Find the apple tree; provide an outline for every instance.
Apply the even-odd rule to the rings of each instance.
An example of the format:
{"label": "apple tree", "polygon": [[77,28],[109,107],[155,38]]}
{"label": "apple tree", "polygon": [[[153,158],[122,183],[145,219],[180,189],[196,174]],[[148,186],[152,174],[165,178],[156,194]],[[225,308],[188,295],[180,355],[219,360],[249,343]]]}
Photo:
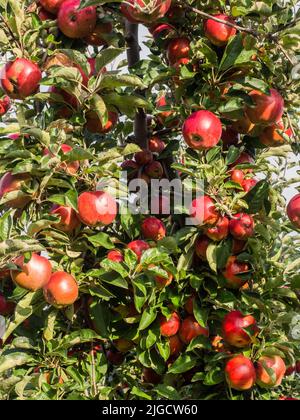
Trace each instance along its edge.
{"label": "apple tree", "polygon": [[[204,0],[0,0],[0,46],[1,50],[0,131],[0,399],[76,399],[271,400],[299,398],[300,348],[300,275],[300,194],[286,201],[287,189],[299,185],[299,73],[300,17],[296,1]],[[191,198],[189,203],[180,199],[185,193]]]}

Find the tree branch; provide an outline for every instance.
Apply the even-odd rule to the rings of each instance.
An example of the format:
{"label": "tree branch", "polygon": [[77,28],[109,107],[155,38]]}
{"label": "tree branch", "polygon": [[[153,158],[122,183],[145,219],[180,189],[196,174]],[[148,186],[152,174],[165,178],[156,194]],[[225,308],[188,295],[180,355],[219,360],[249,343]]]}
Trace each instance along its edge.
{"label": "tree branch", "polygon": [[[126,18],[125,23],[125,39],[127,46],[127,53],[128,65],[129,69],[135,67],[140,60],[140,49],[138,35],[138,24],[130,23]],[[148,149],[148,141],[147,118],[146,114],[143,109],[139,109],[136,114],[135,118],[134,127],[134,133],[137,144],[143,149]],[[144,92],[138,91],[139,94],[144,95]]]}

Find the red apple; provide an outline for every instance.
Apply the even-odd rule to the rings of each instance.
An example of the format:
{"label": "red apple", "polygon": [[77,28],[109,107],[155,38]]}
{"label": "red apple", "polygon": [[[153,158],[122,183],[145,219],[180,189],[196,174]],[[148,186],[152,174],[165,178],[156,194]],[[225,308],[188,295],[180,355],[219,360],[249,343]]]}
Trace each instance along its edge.
{"label": "red apple", "polygon": [[65,0],[39,0],[39,2],[44,9],[50,13],[54,15],[57,15],[60,8],[62,4]]}
{"label": "red apple", "polygon": [[231,256],[228,260],[225,268],[223,272],[223,275],[226,280],[226,284],[228,288],[235,289],[239,289],[244,285],[246,284],[249,279],[244,279],[246,278],[241,277],[241,274],[244,274],[249,272],[250,268],[250,266],[245,262],[238,261],[237,257],[233,256]]}
{"label": "red apple", "polygon": [[178,356],[182,351],[184,346],[180,339],[178,335],[173,335],[173,336],[169,338],[170,354],[170,356]]}
{"label": "red apple", "polygon": [[107,254],[107,258],[112,261],[114,262],[121,263],[124,261],[124,257],[122,252],[118,250],[112,250]]}
{"label": "red apple", "polygon": [[[217,46],[223,46],[227,44],[230,38],[236,34],[236,29],[223,23],[220,23],[212,19],[207,19],[204,24],[204,29],[205,35],[211,42],[213,44]],[[217,14],[212,16],[223,21],[228,22],[233,24],[236,22],[231,18],[224,14]]]}
{"label": "red apple", "polygon": [[215,226],[207,229],[205,230],[205,234],[206,236],[214,241],[221,241],[227,237],[229,233],[229,219],[226,217],[221,217]]}
{"label": "red apple", "polygon": [[[0,180],[0,200],[7,194],[11,192],[21,191],[22,186],[31,178],[26,174],[20,174],[14,175],[10,172],[6,172]],[[5,203],[7,207],[8,206],[12,208],[23,208],[31,200],[31,196],[23,195],[25,196],[15,198]]]}
{"label": "red apple", "polygon": [[154,161],[145,166],[145,174],[151,178],[156,179],[160,179],[163,177],[164,171],[163,167],[161,163],[157,161]]}
{"label": "red apple", "polygon": [[190,47],[190,42],[188,38],[183,37],[181,38],[176,38],[170,41],[167,48],[167,56],[169,61],[171,65],[173,65],[182,59],[189,59]]}
{"label": "red apple", "polygon": [[196,294],[194,293],[189,297],[184,306],[185,311],[190,315],[193,315],[194,313],[194,303],[196,298]]}
{"label": "red apple", "polygon": [[236,183],[242,186],[245,178],[245,173],[241,170],[235,169],[231,171],[231,180]]}
{"label": "red apple", "polygon": [[284,110],[284,101],[282,97],[276,89],[270,89],[270,95],[266,94],[260,91],[255,90],[251,91],[249,95],[252,99],[254,103],[253,107],[247,106],[245,111],[248,117],[253,124],[257,124],[270,125],[278,122],[282,117]]}
{"label": "red apple", "polygon": [[181,321],[179,315],[175,312],[173,312],[171,316],[169,318],[163,317],[161,317],[160,322],[160,332],[162,336],[167,337],[171,337],[177,334],[180,328]]}
{"label": "red apple", "polygon": [[5,296],[0,293],[0,315],[4,316],[8,316],[12,314],[13,313],[15,308],[15,304],[6,300]]}
{"label": "red apple", "polygon": [[65,272],[60,271],[52,274],[48,282],[43,289],[45,300],[50,304],[58,307],[71,305],[77,300],[79,292],[78,285],[76,281],[73,276]]}
{"label": "red apple", "polygon": [[127,2],[123,2],[120,9],[123,14],[130,22],[137,23],[151,23],[155,22],[159,19],[164,17],[171,5],[171,0],[151,0],[153,1],[145,0],[128,0]]}
{"label": "red apple", "polygon": [[250,191],[257,185],[258,181],[256,179],[252,178],[247,178],[242,182],[242,186],[244,190],[244,191],[248,193]]}
{"label": "red apple", "polygon": [[157,286],[160,289],[162,289],[168,286],[172,283],[174,277],[173,276],[170,272],[168,275],[168,278],[165,278],[160,276],[156,276],[155,279]]}
{"label": "red apple", "polygon": [[175,28],[169,24],[167,23],[159,23],[152,26],[151,26],[149,30],[153,37],[155,41],[155,42],[159,42],[160,40],[165,38],[170,34],[175,32]]}
{"label": "red apple", "polygon": [[195,219],[194,224],[198,226],[206,225],[211,226],[215,225],[218,222],[220,215],[216,209],[214,201],[208,196],[204,195],[192,201],[189,212],[191,218]]}
{"label": "red apple", "polygon": [[107,43],[106,36],[112,33],[113,29],[113,26],[111,22],[100,22],[98,23],[97,23],[91,34],[87,36],[84,40],[88,45],[96,46],[100,46],[107,45]]}
{"label": "red apple", "polygon": [[[287,209],[287,213],[290,220],[293,225],[294,226],[298,229],[300,229],[300,194],[297,194],[296,196],[292,198],[288,205]],[[1,187],[0,190],[1,192]]]}
{"label": "red apple", "polygon": [[232,311],[225,316],[222,323],[223,339],[230,345],[238,348],[242,348],[247,347],[253,342],[253,338],[256,337],[259,331],[256,321],[254,317],[250,315],[245,316],[239,311]]}
{"label": "red apple", "polygon": [[161,154],[164,150],[166,148],[166,144],[158,137],[152,137],[149,141],[149,148],[152,153],[156,153]]}
{"label": "red apple", "polygon": [[226,364],[225,370],[225,374],[228,385],[233,389],[240,391],[245,391],[250,389],[254,386],[256,379],[256,375],[255,368],[251,360],[242,355],[238,355],[229,360]]}
{"label": "red apple", "polygon": [[40,82],[42,78],[42,74],[37,64],[36,64],[31,61],[24,58],[18,58],[13,61],[8,62],[2,69],[0,75],[0,80],[2,89],[6,92],[9,97],[15,99],[24,99],[29,96],[34,94],[38,90]]}
{"label": "red apple", "polygon": [[143,381],[148,384],[158,385],[162,381],[162,377],[153,370],[154,369],[148,368],[144,368],[143,371]]}
{"label": "red apple", "polygon": [[118,351],[114,350],[108,350],[106,353],[106,357],[107,359],[112,365],[119,366],[123,363],[125,358],[124,354]]}
{"label": "red apple", "polygon": [[200,150],[208,150],[216,146],[220,140],[222,135],[222,125],[218,117],[209,111],[202,110],[203,111],[194,112],[191,116],[187,118],[183,126],[183,133],[184,139],[188,146],[193,149]]}
{"label": "red apple", "polygon": [[127,247],[129,249],[134,252],[137,256],[139,261],[140,261],[143,254],[143,253],[149,249],[150,249],[150,247],[148,243],[142,240],[135,240],[137,241],[130,242]]}
{"label": "red apple", "polygon": [[209,332],[208,328],[204,328],[198,323],[194,317],[195,316],[190,316],[186,318],[185,318],[182,323],[180,328],[179,335],[180,338],[182,342],[188,345],[193,339],[199,336],[209,337]]}
{"label": "red apple", "polygon": [[118,121],[118,115],[116,112],[110,111],[108,113],[108,120],[104,126],[103,125],[97,113],[93,111],[89,111],[86,115],[86,124],[85,126],[87,130],[91,133],[96,134],[106,134],[108,133],[114,128]]}
{"label": "red apple", "polygon": [[286,372],[286,366],[284,360],[279,356],[263,356],[258,360],[256,368],[257,379],[256,383],[263,388],[271,388],[276,387],[281,385],[283,379]]}
{"label": "red apple", "polygon": [[247,243],[246,241],[241,241],[234,238],[232,248],[232,253],[235,255],[240,253],[244,251]]}
{"label": "red apple", "polygon": [[6,114],[10,108],[11,104],[10,100],[8,96],[4,96],[4,97],[0,99],[0,116],[2,116]]}
{"label": "red apple", "polygon": [[58,25],[59,29],[63,32],[63,34],[70,38],[84,38],[90,35],[93,31],[96,25],[97,14],[95,6],[91,6],[78,10],[80,4],[80,0],[65,0],[62,4],[59,10],[58,15]]}
{"label": "red apple", "polygon": [[109,194],[103,191],[95,191],[91,192],[85,192],[80,195],[78,199],[78,211],[80,220],[85,224],[89,226],[95,226],[100,225],[104,226],[112,224],[116,218],[117,212],[117,204],[114,198]]}
{"label": "red apple", "polygon": [[265,128],[259,137],[260,142],[267,147],[279,147],[285,144],[286,142],[282,134],[284,131],[287,136],[291,136],[293,134],[292,133],[291,129],[285,130],[284,124],[282,120],[280,120],[280,121],[270,126]]}
{"label": "red apple", "polygon": [[255,225],[253,217],[248,214],[242,213],[240,213],[233,216],[233,219],[230,220],[229,225],[229,229],[230,233],[235,239],[240,240],[245,240],[253,236],[254,236],[254,229]]}
{"label": "red apple", "polygon": [[80,226],[80,222],[74,209],[73,208],[60,205],[54,205],[51,210],[50,213],[54,215],[56,215],[60,217],[60,221],[56,223],[53,224],[57,229],[62,231],[68,233],[72,232]]}
{"label": "red apple", "polygon": [[198,238],[195,245],[195,251],[197,256],[201,259],[205,261],[207,261],[207,249],[211,242],[209,238],[207,236],[203,235],[202,235],[198,237]]}
{"label": "red apple", "polygon": [[163,222],[155,217],[147,217],[143,222],[141,228],[143,235],[146,239],[152,239],[150,240],[158,241],[162,239],[166,236],[166,228]]}
{"label": "red apple", "polygon": [[[159,112],[157,116],[159,123],[163,126],[167,128],[172,128],[177,127],[179,123],[178,119],[174,117],[175,112],[171,110],[165,111],[167,110],[162,110],[164,111]],[[171,105],[169,100],[167,100],[166,96],[163,95],[158,99],[156,103],[156,107],[159,111],[159,109]]]}
{"label": "red apple", "polygon": [[128,179],[132,179],[136,178],[137,174],[138,174],[139,166],[134,160],[125,160],[121,165],[121,170],[127,172],[127,175]]}
{"label": "red apple", "polygon": [[134,158],[136,162],[139,166],[143,166],[153,162],[153,155],[151,151],[149,150],[143,150],[139,152],[137,152],[134,156]]}
{"label": "red apple", "polygon": [[19,266],[19,271],[15,270],[11,270],[11,276],[13,281],[19,286],[23,288],[28,290],[35,291],[42,288],[47,284],[50,279],[52,271],[52,266],[48,259],[39,255],[33,253],[30,260],[27,262],[25,262],[24,256],[20,256],[13,261],[15,265]]}

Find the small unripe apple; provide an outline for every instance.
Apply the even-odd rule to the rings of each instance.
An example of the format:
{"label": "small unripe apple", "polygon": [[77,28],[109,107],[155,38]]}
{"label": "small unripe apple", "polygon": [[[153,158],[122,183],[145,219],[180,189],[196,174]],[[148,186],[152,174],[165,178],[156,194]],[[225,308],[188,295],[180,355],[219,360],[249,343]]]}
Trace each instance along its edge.
{"label": "small unripe apple", "polygon": [[92,192],[85,192],[80,195],[78,199],[78,211],[80,220],[85,224],[89,226],[95,226],[100,225],[104,226],[112,224],[116,218],[117,212],[117,204],[114,198],[109,194],[105,192],[101,191],[94,191]]}
{"label": "small unripe apple", "polygon": [[290,220],[293,225],[298,229],[300,229],[300,194],[297,194],[296,196],[292,198],[288,205],[287,209],[287,213]]}
{"label": "small unripe apple", "polygon": [[148,243],[142,240],[135,240],[137,241],[130,242],[127,247],[129,249],[134,252],[137,255],[139,262],[144,252],[151,248],[150,247]]}
{"label": "small unripe apple", "polygon": [[139,166],[143,166],[153,162],[153,155],[151,151],[149,150],[143,150],[139,152],[137,152],[134,156],[134,158],[136,162]]}
{"label": "small unripe apple", "polygon": [[259,332],[256,320],[253,316],[249,315],[245,316],[239,311],[232,311],[224,317],[222,324],[222,332],[224,340],[230,345],[235,347],[240,348],[248,347],[253,341]]}
{"label": "small unripe apple", "polygon": [[286,366],[284,360],[279,356],[263,356],[258,360],[256,368],[257,379],[256,383],[263,388],[271,388],[280,386],[286,372]]}
{"label": "small unripe apple", "polygon": [[206,225],[211,226],[215,225],[218,221],[220,216],[215,206],[215,202],[208,196],[204,195],[192,201],[189,212],[191,218],[195,219],[194,224],[198,226]]}
{"label": "small unripe apple", "polygon": [[248,358],[242,355],[238,355],[229,360],[226,364],[225,370],[225,374],[228,385],[233,389],[240,391],[245,391],[250,389],[254,386],[256,379],[256,373],[254,365],[252,361]]}
{"label": "small unripe apple", "polygon": [[118,121],[118,115],[116,112],[110,111],[108,113],[108,120],[104,126],[103,125],[97,113],[93,111],[89,111],[86,115],[86,124],[85,126],[87,130],[91,133],[96,134],[106,134],[108,133],[114,128]]}
{"label": "small unripe apple", "polygon": [[170,318],[162,317],[161,316],[160,323],[160,332],[162,336],[167,337],[171,337],[177,334],[180,328],[181,321],[179,315],[175,312],[173,312]]}
{"label": "small unripe apple", "polygon": [[8,62],[1,70],[0,75],[0,80],[2,89],[6,92],[9,97],[15,99],[24,99],[33,94],[38,90],[40,82],[42,78],[42,74],[37,64],[36,64],[31,61],[24,58],[18,58],[13,61]]}
{"label": "small unripe apple", "polygon": [[230,220],[229,225],[230,234],[236,239],[239,240],[246,240],[251,237],[254,236],[254,227],[255,225],[253,217],[248,214],[242,213],[240,213],[233,216],[233,219]]}
{"label": "small unripe apple", "polygon": [[76,281],[73,276],[65,272],[60,271],[52,274],[49,281],[43,288],[44,296],[45,300],[51,305],[59,307],[64,306],[72,305],[77,300],[79,292],[78,285]]}
{"label": "small unripe apple", "polygon": [[182,59],[189,59],[190,47],[190,42],[188,38],[182,37],[184,38],[176,38],[170,41],[167,48],[167,56],[170,63],[172,65]]}
{"label": "small unripe apple", "polygon": [[95,6],[91,6],[78,10],[80,5],[80,0],[65,0],[61,6],[58,13],[58,26],[62,33],[68,37],[76,39],[79,38],[84,38],[90,35],[95,28],[96,24],[97,15]]}
{"label": "small unripe apple", "polygon": [[260,91],[255,90],[251,91],[249,95],[252,99],[254,103],[254,107],[247,106],[245,111],[247,115],[251,122],[255,124],[259,124],[268,125],[276,123],[281,120],[284,110],[284,101],[282,97],[276,89],[270,89],[270,94],[266,94]]}
{"label": "small unripe apple", "polygon": [[211,242],[209,238],[205,235],[200,235],[197,240],[195,246],[195,251],[197,256],[204,261],[207,261],[207,249]]}
{"label": "small unripe apple", "polygon": [[60,216],[60,221],[53,224],[57,229],[67,233],[73,232],[75,230],[80,226],[80,222],[74,209],[73,208],[60,205],[54,205],[51,210],[50,213],[54,215]]}
{"label": "small unripe apple", "polygon": [[166,236],[166,228],[163,222],[155,217],[147,217],[143,222],[141,228],[143,235],[146,239],[157,241],[161,240],[162,239]]}
{"label": "small unripe apple", "polygon": [[193,316],[188,316],[190,317],[185,318],[182,323],[180,328],[179,335],[180,338],[182,342],[188,345],[193,339],[199,336],[209,337],[209,332],[208,328],[205,328],[200,325]]}
{"label": "small unripe apple", "polygon": [[249,279],[246,279],[240,276],[243,274],[249,273],[250,267],[246,262],[238,261],[238,258],[234,256],[230,256],[226,264],[226,266],[222,273],[226,281],[226,284],[228,288],[235,289],[239,289],[246,284]]}
{"label": "small unripe apple", "polygon": [[50,262],[48,259],[37,254],[33,253],[30,260],[26,263],[24,256],[20,256],[13,261],[15,265],[19,266],[19,271],[15,270],[11,270],[11,276],[13,281],[19,286],[23,288],[28,290],[35,291],[42,288],[49,282],[51,275],[52,271],[52,267]]}
{"label": "small unripe apple", "polygon": [[163,140],[162,140],[158,137],[152,137],[149,141],[149,148],[152,153],[156,153],[161,154],[164,150],[166,147],[166,145]]}
{"label": "small unripe apple", "polygon": [[221,138],[222,134],[222,125],[219,119],[216,115],[209,111],[202,110],[200,111],[194,112],[191,116],[187,118],[183,126],[183,133],[184,139],[188,146],[193,149],[200,150],[208,150],[216,146],[219,142]]}
{"label": "small unripe apple", "polygon": [[160,179],[163,177],[164,171],[163,167],[161,163],[157,161],[154,161],[145,166],[145,174],[151,178],[156,179]]}
{"label": "small unripe apple", "polygon": [[107,254],[107,258],[110,260],[114,262],[120,263],[124,262],[124,257],[122,252],[118,250],[112,250]]}
{"label": "small unripe apple", "polygon": [[227,237],[229,233],[229,219],[225,216],[220,218],[215,226],[210,228],[205,229],[205,235],[209,238],[214,241],[221,241]]}
{"label": "small unripe apple", "polygon": [[[204,28],[205,36],[210,40],[213,45],[219,46],[223,46],[227,44],[230,38],[234,36],[237,32],[235,28],[227,25],[223,23],[218,22],[212,19],[207,19],[204,24]],[[236,22],[231,18],[224,14],[217,14],[212,16],[226,22],[234,24]]]}

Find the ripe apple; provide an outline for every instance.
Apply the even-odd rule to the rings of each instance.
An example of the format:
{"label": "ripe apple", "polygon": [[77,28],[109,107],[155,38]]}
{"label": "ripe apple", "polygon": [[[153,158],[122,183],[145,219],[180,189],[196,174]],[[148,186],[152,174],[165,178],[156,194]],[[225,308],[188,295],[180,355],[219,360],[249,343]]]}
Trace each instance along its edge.
{"label": "ripe apple", "polygon": [[144,368],[143,371],[143,381],[148,384],[158,385],[162,381],[162,377],[153,370],[154,369],[148,368]]}
{"label": "ripe apple", "polygon": [[286,141],[281,133],[284,132],[287,136],[291,136],[293,134],[292,133],[291,129],[285,130],[284,124],[282,120],[280,120],[280,121],[270,126],[265,128],[259,137],[260,142],[267,147],[279,147],[285,144]]}
{"label": "ripe apple", "polygon": [[185,304],[184,307],[185,310],[189,315],[193,315],[194,313],[194,303],[196,298],[196,294],[194,292],[188,299]]}
{"label": "ripe apple", "polygon": [[152,153],[156,153],[161,154],[164,150],[166,147],[166,145],[163,140],[162,140],[158,137],[152,137],[149,141],[149,149]]}
{"label": "ripe apple", "polygon": [[254,227],[255,225],[253,217],[248,214],[242,213],[240,213],[233,216],[233,219],[230,220],[229,225],[229,229],[230,233],[235,239],[240,240],[246,240],[251,237],[254,236]]}
{"label": "ripe apple", "polygon": [[220,140],[222,135],[222,125],[219,119],[216,115],[209,111],[203,110],[195,112],[185,120],[183,127],[183,133],[184,139],[188,146],[193,149],[200,150],[208,150],[216,146]]}
{"label": "ripe apple", "polygon": [[139,166],[143,166],[153,162],[153,155],[151,151],[149,150],[143,150],[139,152],[137,152],[134,156],[134,158],[136,162]]}
{"label": "ripe apple", "polygon": [[[297,194],[296,196],[292,198],[288,205],[287,209],[287,213],[290,220],[293,225],[298,229],[300,229],[300,194]],[[0,190],[1,192],[1,187]]]}
{"label": "ripe apple", "polygon": [[101,22],[97,23],[91,34],[86,37],[85,37],[84,41],[89,45],[96,46],[102,46],[107,45],[107,43],[106,36],[112,33],[113,29],[113,26],[111,22]]}
{"label": "ripe apple", "polygon": [[60,205],[54,205],[50,211],[51,214],[55,215],[60,216],[60,221],[56,223],[53,224],[57,229],[67,233],[71,233],[72,232],[80,226],[80,222],[74,209],[73,208]]}
{"label": "ripe apple", "polygon": [[235,239],[233,240],[232,251],[233,255],[235,255],[240,253],[244,251],[247,243],[246,241],[242,241]]}
{"label": "ripe apple", "polygon": [[271,388],[276,387],[281,385],[283,379],[286,372],[286,366],[284,360],[279,356],[263,356],[258,360],[256,368],[257,379],[256,383],[263,388]]}
{"label": "ripe apple", "polygon": [[118,351],[110,349],[106,353],[106,357],[108,361],[112,364],[116,366],[121,366],[124,361],[125,357],[124,354]]}
{"label": "ripe apple", "polygon": [[170,64],[173,65],[182,59],[189,59],[190,47],[190,42],[188,38],[184,37],[180,38],[176,38],[170,41],[167,48],[167,56]]}
{"label": "ripe apple", "polygon": [[225,374],[228,385],[233,389],[240,391],[245,391],[250,389],[254,386],[256,379],[256,373],[254,365],[250,359],[242,355],[238,355],[229,360],[226,364],[225,370]]}
{"label": "ripe apple", "polygon": [[163,222],[155,217],[147,217],[143,222],[141,228],[143,235],[146,239],[152,239],[150,240],[158,241],[162,239],[166,236],[166,228]]}
{"label": "ripe apple", "polygon": [[108,120],[104,127],[97,113],[93,111],[89,111],[86,115],[86,124],[85,126],[87,130],[91,133],[96,134],[106,134],[108,133],[114,128],[118,121],[118,113],[111,111],[108,112]]}
{"label": "ripe apple", "polygon": [[163,167],[161,163],[157,161],[154,161],[145,166],[145,174],[151,178],[154,179],[160,179],[163,177],[164,171]]}
{"label": "ripe apple", "polygon": [[250,267],[247,263],[239,261],[238,261],[237,257],[233,256],[231,256],[227,261],[226,266],[222,274],[223,274],[224,278],[225,278],[227,287],[233,289],[239,289],[246,284],[249,279],[246,279],[239,276],[242,274],[248,273],[250,269]]}
{"label": "ripe apple", "polygon": [[215,226],[207,229],[205,229],[205,234],[206,236],[214,241],[221,241],[227,237],[229,233],[229,220],[228,218],[224,216],[225,217],[220,217],[220,218]]}
{"label": "ripe apple", "polygon": [[245,173],[241,170],[235,169],[231,171],[231,180],[236,183],[242,186],[245,178]]}
{"label": "ripe apple", "polygon": [[284,101],[282,97],[276,89],[270,89],[270,95],[266,94],[260,91],[255,90],[251,91],[249,95],[252,99],[254,103],[254,107],[247,106],[245,111],[247,116],[253,124],[271,125],[278,122],[282,117],[284,110]]}
{"label": "ripe apple", "polygon": [[[180,121],[176,118],[174,118],[175,114],[175,112],[171,110],[166,111],[165,109],[157,114],[157,118],[159,123],[164,127],[169,128],[174,128],[178,126]],[[159,110],[161,108],[171,105],[167,99],[165,95],[163,95],[158,99],[156,103],[156,108]]]}
{"label": "ripe apple", "polygon": [[160,289],[162,289],[168,286],[172,283],[174,277],[173,276],[171,273],[169,273],[168,278],[165,278],[160,276],[156,276],[155,279],[157,286]]}
{"label": "ripe apple", "polygon": [[52,267],[50,261],[46,258],[34,253],[33,253],[30,260],[27,262],[24,261],[24,256],[20,256],[13,261],[15,265],[19,266],[19,270],[11,270],[11,276],[13,281],[19,286],[23,288],[28,290],[35,291],[42,288],[47,284],[50,279],[52,271]]}
{"label": "ripe apple", "polygon": [[130,242],[127,247],[129,249],[134,252],[137,256],[138,257],[138,261],[140,261],[143,254],[143,253],[149,249],[150,249],[150,247],[148,243],[142,240],[135,240],[137,241]]}
{"label": "ripe apple", "polygon": [[182,342],[188,345],[193,339],[199,336],[209,337],[209,332],[208,328],[204,328],[198,323],[194,317],[195,316],[190,316],[186,318],[185,318],[182,323],[180,328],[179,335],[180,338]]}
{"label": "ripe apple", "polygon": [[173,336],[169,338],[170,354],[170,356],[175,356],[179,355],[182,351],[184,346],[180,339],[178,335],[173,335]]}
{"label": "ripe apple", "polygon": [[112,261],[115,262],[120,263],[124,262],[124,257],[121,251],[117,250],[112,250],[107,254],[107,258]]}
{"label": "ripe apple", "polygon": [[4,97],[0,99],[0,116],[2,116],[6,114],[10,108],[11,104],[10,99],[8,96],[4,96]]}
{"label": "ripe apple", "polygon": [[207,249],[211,242],[209,238],[205,235],[200,235],[197,240],[195,246],[195,250],[196,254],[201,260],[206,261],[207,261]]}
{"label": "ripe apple", "polygon": [[[218,46],[223,46],[227,44],[230,38],[236,34],[236,29],[223,23],[220,23],[212,19],[207,19],[204,24],[204,29],[205,35],[210,41],[213,45]],[[225,21],[223,22],[228,22],[233,24],[236,22],[231,18],[224,14],[217,14],[212,16],[216,18]]]}
{"label": "ripe apple", "polygon": [[1,70],[0,75],[0,80],[2,89],[6,92],[9,97],[15,99],[24,99],[29,96],[34,94],[38,90],[40,82],[42,78],[42,74],[37,64],[36,64],[31,61],[24,58],[18,58],[13,61],[8,62]]}
{"label": "ripe apple", "polygon": [[216,209],[214,201],[208,196],[204,195],[192,201],[189,212],[191,218],[195,219],[194,224],[198,226],[206,225],[211,226],[215,225],[218,222],[220,215]]}
{"label": "ripe apple", "polygon": [[[75,175],[78,171],[80,167],[80,165],[79,161],[75,161],[71,162],[62,162],[61,166],[59,167],[70,175]],[[61,146],[61,150],[63,154],[66,154],[72,151],[73,147],[67,144],[62,144]],[[49,156],[54,157],[54,156],[50,151],[48,148],[45,148],[43,152],[44,156]]]}
{"label": "ripe apple", "polygon": [[39,2],[44,9],[50,13],[54,15],[57,15],[60,8],[60,7],[65,0],[39,0]]}
{"label": "ripe apple", "polygon": [[179,315],[175,312],[174,311],[170,317],[171,318],[167,318],[162,316],[160,319],[160,332],[163,337],[171,337],[177,334],[180,328],[181,321]]}
{"label": "ripe apple", "polygon": [[257,327],[257,323],[254,317],[250,315],[245,316],[239,311],[232,311],[224,317],[222,324],[223,337],[226,342],[230,345],[235,347],[240,348],[248,347],[252,342],[254,337],[256,337],[259,332],[259,328]]}
{"label": "ripe apple", "polygon": [[[11,192],[21,191],[22,186],[31,178],[26,174],[20,174],[14,175],[10,172],[6,172],[0,180],[0,200],[7,194]],[[25,196],[18,197],[9,201],[5,203],[7,207],[8,206],[12,208],[23,208],[32,198],[28,195],[23,195]]]}
{"label": "ripe apple", "polygon": [[0,293],[0,315],[4,316],[8,316],[12,314],[13,313],[15,308],[15,304],[12,302],[6,300],[5,296]]}
{"label": "ripe apple", "polygon": [[79,292],[78,285],[76,281],[73,276],[63,271],[59,271],[52,274],[49,281],[43,288],[44,296],[45,300],[51,305],[59,307],[71,305],[77,300]]}
{"label": "ripe apple", "polygon": [[161,40],[165,38],[169,35],[175,32],[175,28],[171,25],[167,23],[159,23],[150,27],[149,30],[153,37],[156,43],[160,42]]}
{"label": "ripe apple", "polygon": [[78,211],[80,220],[85,224],[89,226],[95,226],[100,225],[104,226],[112,224],[116,218],[117,212],[117,204],[114,198],[109,194],[103,191],[95,191],[91,192],[85,192],[80,195],[78,199]]}
{"label": "ripe apple", "polygon": [[244,191],[248,193],[250,191],[257,185],[258,181],[254,178],[247,178],[242,182],[242,186],[244,190]]}
{"label": "ripe apple", "polygon": [[63,34],[70,38],[84,38],[90,35],[93,31],[96,25],[97,15],[95,6],[91,6],[78,10],[80,4],[80,0],[65,0],[62,4],[59,10],[58,15],[58,26]]}
{"label": "ripe apple", "polygon": [[164,17],[171,5],[171,0],[130,0],[122,3],[120,9],[122,13],[130,22],[135,23],[151,23],[155,22],[159,19]]}
{"label": "ripe apple", "polygon": [[124,160],[126,161],[122,162],[121,167],[122,171],[126,172],[128,180],[131,180],[136,178],[138,174],[139,169],[139,165],[133,160]]}

